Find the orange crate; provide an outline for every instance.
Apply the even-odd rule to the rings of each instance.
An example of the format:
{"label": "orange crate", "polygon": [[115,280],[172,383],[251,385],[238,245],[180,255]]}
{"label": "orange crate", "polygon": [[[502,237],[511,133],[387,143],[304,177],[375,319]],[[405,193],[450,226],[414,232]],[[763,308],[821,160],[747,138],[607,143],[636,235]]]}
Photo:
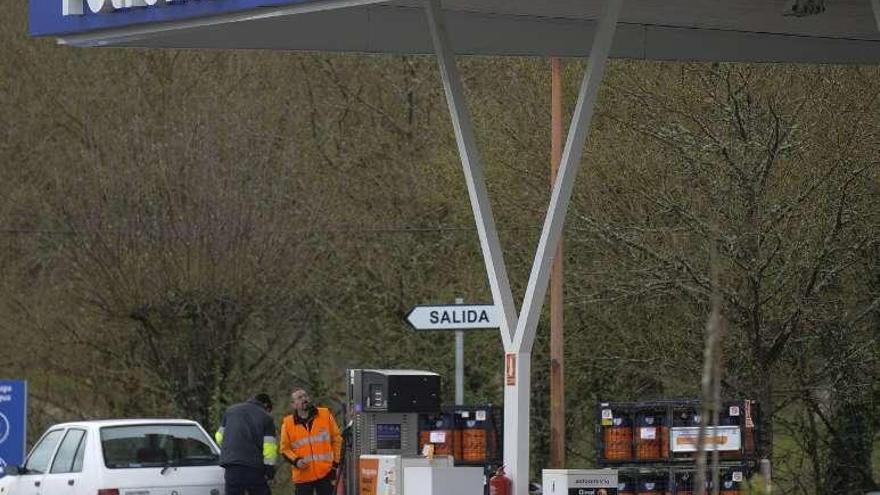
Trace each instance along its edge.
{"label": "orange crate", "polygon": [[666,412],[662,410],[637,411],[637,425],[635,431],[635,437],[636,459],[642,461],[652,461],[668,459],[669,455],[669,431],[665,413]]}
{"label": "orange crate", "polygon": [[419,435],[419,452],[421,452],[423,446],[431,442],[431,437],[432,433],[440,433],[444,438],[444,442],[433,442],[434,446],[434,454],[444,456],[451,455],[457,460],[461,460],[461,448],[460,431],[448,430],[437,429],[439,430],[421,431]]}
{"label": "orange crate", "polygon": [[603,438],[605,446],[604,451],[604,456],[606,460],[621,461],[632,460],[632,441],[633,429],[629,426],[611,426],[603,428]]}
{"label": "orange crate", "polygon": [[472,429],[465,429],[461,431],[462,445],[462,459],[466,462],[485,462],[487,458],[487,438],[486,431],[482,429],[474,428]]}

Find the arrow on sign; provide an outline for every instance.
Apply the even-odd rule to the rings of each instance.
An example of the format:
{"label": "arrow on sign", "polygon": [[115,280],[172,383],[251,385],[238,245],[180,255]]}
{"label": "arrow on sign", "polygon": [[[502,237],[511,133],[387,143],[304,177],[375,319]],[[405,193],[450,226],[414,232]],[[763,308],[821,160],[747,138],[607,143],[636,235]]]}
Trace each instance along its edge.
{"label": "arrow on sign", "polygon": [[422,305],[413,307],[406,317],[407,322],[416,330],[452,330],[475,329],[488,329],[500,327],[498,312],[494,305]]}

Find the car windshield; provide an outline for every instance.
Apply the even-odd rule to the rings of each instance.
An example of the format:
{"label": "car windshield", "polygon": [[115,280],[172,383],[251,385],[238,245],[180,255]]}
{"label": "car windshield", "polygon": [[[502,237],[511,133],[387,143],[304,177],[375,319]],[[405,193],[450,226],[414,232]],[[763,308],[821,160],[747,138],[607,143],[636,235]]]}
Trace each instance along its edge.
{"label": "car windshield", "polygon": [[195,425],[181,424],[145,424],[140,425],[101,427],[101,442],[105,465],[111,469],[180,466],[197,466],[218,465],[219,456],[202,430]]}

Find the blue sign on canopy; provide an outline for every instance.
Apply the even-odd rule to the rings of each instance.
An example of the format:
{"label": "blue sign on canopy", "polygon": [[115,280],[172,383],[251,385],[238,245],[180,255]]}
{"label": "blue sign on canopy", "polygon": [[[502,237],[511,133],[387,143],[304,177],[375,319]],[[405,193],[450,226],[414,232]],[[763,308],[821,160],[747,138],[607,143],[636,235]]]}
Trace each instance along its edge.
{"label": "blue sign on canopy", "polygon": [[[99,30],[199,18],[238,12],[254,9],[314,2],[317,0],[136,0],[30,0],[30,33],[34,36],[70,34]],[[105,7],[94,13],[91,8],[92,3]],[[117,9],[111,6],[117,3],[124,6]]]}
{"label": "blue sign on canopy", "polygon": [[0,380],[0,469],[7,465],[20,466],[24,463],[26,444],[26,430],[27,386],[25,381],[19,380]]}

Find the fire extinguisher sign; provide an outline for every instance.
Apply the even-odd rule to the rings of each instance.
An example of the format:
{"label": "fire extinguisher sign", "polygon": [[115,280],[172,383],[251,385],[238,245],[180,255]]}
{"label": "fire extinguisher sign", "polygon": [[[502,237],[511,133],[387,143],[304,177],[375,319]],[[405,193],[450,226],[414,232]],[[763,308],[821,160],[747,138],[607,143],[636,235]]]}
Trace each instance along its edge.
{"label": "fire extinguisher sign", "polygon": [[505,381],[507,386],[516,386],[516,354],[512,353],[507,353],[505,361]]}

